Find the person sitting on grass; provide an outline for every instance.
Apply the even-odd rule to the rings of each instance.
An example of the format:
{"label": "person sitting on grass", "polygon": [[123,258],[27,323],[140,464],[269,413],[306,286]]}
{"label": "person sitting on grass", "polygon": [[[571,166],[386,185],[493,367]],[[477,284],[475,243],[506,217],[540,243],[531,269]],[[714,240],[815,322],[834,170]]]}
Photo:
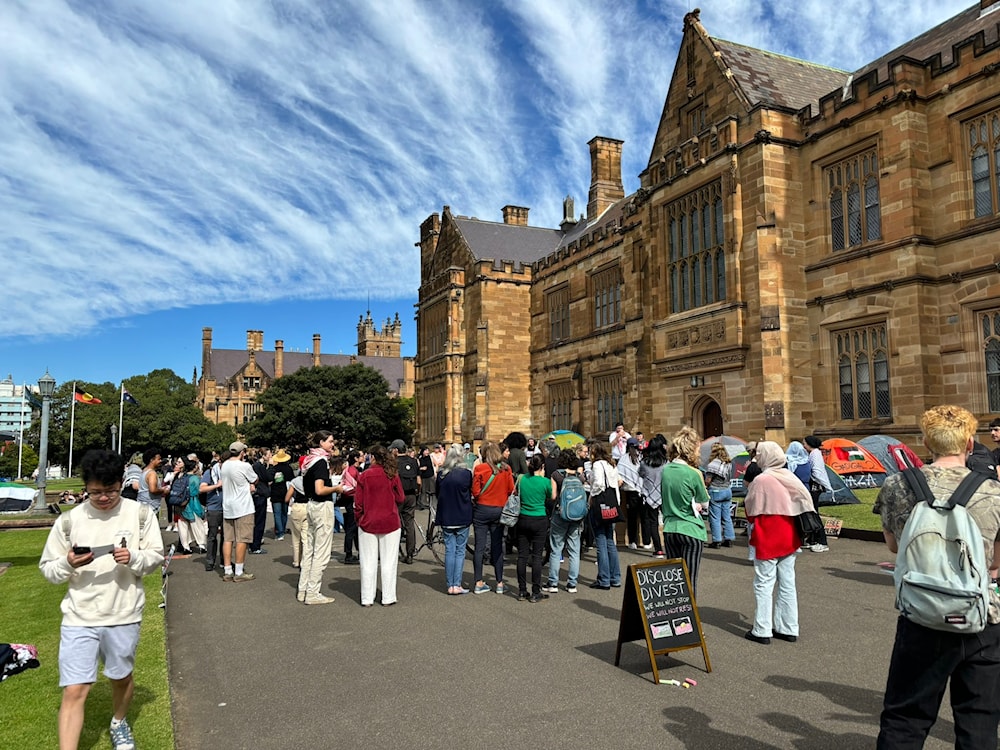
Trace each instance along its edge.
{"label": "person sitting on grass", "polygon": [[158,570],[163,562],[163,545],[157,518],[147,505],[119,496],[125,459],[113,451],[93,450],[84,455],[80,468],[90,499],[60,517],[50,531],[38,566],[47,580],[56,584],[69,583],[61,608],[63,613],[59,654],[60,685],[64,690],[58,716],[59,750],[76,750],[83,725],[85,703],[91,687],[97,680],[98,660],[103,659],[105,675],[110,679],[113,713],[109,730],[114,750],[134,750],[135,742],[126,717],[134,692],[133,672],[145,599],[142,577]]}

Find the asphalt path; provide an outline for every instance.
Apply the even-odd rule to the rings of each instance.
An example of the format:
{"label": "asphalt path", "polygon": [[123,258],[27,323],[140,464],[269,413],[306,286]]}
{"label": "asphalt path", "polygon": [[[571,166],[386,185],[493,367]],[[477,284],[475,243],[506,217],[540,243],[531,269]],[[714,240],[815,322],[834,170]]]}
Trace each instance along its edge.
{"label": "asphalt path", "polygon": [[[878,565],[892,559],[883,544],[832,538],[828,553],[801,552],[796,563],[801,631],[797,644],[774,640],[766,647],[743,639],[753,616],[752,572],[744,536],[732,548],[705,551],[699,582],[699,609],[713,671],[707,674],[700,648],[656,657],[661,679],[695,679],[693,689],[655,684],[644,641],[625,643],[619,667],[614,662],[624,589],[590,590],[596,570],[593,552],[583,555],[579,594],[560,592],[537,604],[518,601],[512,593],[447,597],[443,569],[424,549],[412,566],[400,564],[397,606],[361,608],[358,567],[339,563],[342,534],[334,537],[337,554],[325,573],[323,591],[337,600],[325,606],[305,606],[295,601],[297,571],[291,567],[290,541],[266,540],[267,555],[247,557],[256,581],[231,584],[204,570],[200,554],[172,561],[166,623],[177,750],[325,748],[508,748],[671,747],[700,749],[873,748],[896,618],[891,575]],[[953,747],[954,735],[947,699],[926,748]],[[651,560],[649,554],[621,549],[622,566]],[[507,556],[508,587],[516,592],[515,557]],[[466,560],[465,585],[472,584],[471,559]]]}

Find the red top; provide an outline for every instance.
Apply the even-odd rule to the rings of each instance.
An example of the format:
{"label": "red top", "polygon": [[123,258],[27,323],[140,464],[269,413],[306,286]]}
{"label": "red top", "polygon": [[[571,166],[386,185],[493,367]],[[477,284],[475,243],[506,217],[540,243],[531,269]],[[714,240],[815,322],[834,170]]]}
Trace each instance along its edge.
{"label": "red top", "polygon": [[354,504],[357,524],[364,531],[371,534],[388,534],[401,528],[398,506],[404,503],[404,495],[402,485],[398,473],[390,479],[383,468],[376,464],[360,474],[354,497]]}
{"label": "red top", "polygon": [[484,493],[483,489],[493,474],[491,467],[486,463],[481,463],[475,467],[473,475],[472,495],[476,502],[485,506],[503,507],[509,496],[514,490],[515,485],[512,473],[509,466],[498,472]]}
{"label": "red top", "polygon": [[772,515],[761,515],[749,519],[753,524],[750,541],[754,547],[756,558],[762,560],[768,560],[780,558],[793,554],[800,548],[802,541],[799,533],[796,519],[790,516]]}

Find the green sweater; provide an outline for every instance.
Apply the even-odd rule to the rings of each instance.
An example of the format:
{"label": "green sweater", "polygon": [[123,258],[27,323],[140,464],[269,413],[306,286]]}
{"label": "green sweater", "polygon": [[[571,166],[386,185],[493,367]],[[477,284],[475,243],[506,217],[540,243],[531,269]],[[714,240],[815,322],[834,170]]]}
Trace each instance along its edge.
{"label": "green sweater", "polygon": [[546,516],[546,510],[545,503],[546,499],[551,499],[551,480],[545,476],[523,475],[518,480],[519,493],[521,502],[521,515],[525,516],[542,517]]}
{"label": "green sweater", "polygon": [[678,533],[703,541],[707,539],[706,529],[702,518],[696,515],[692,506],[692,502],[708,504],[709,499],[701,472],[685,463],[671,461],[663,466],[661,481],[663,533]]}

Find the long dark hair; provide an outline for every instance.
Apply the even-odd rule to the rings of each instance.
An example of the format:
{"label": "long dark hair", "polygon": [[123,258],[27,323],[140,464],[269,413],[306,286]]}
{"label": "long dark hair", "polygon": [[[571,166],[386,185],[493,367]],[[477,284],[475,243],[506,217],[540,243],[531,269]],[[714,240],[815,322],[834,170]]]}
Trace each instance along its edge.
{"label": "long dark hair", "polygon": [[333,433],[327,430],[319,430],[309,435],[307,442],[307,448],[319,448],[321,443],[333,434]]}
{"label": "long dark hair", "polygon": [[657,467],[661,466],[667,462],[666,439],[663,435],[658,433],[649,442],[643,453],[642,462],[651,467]]}
{"label": "long dark hair", "polygon": [[388,478],[392,479],[397,474],[397,466],[396,457],[381,444],[375,444],[369,448],[367,452],[371,454],[373,463],[382,467]]}

